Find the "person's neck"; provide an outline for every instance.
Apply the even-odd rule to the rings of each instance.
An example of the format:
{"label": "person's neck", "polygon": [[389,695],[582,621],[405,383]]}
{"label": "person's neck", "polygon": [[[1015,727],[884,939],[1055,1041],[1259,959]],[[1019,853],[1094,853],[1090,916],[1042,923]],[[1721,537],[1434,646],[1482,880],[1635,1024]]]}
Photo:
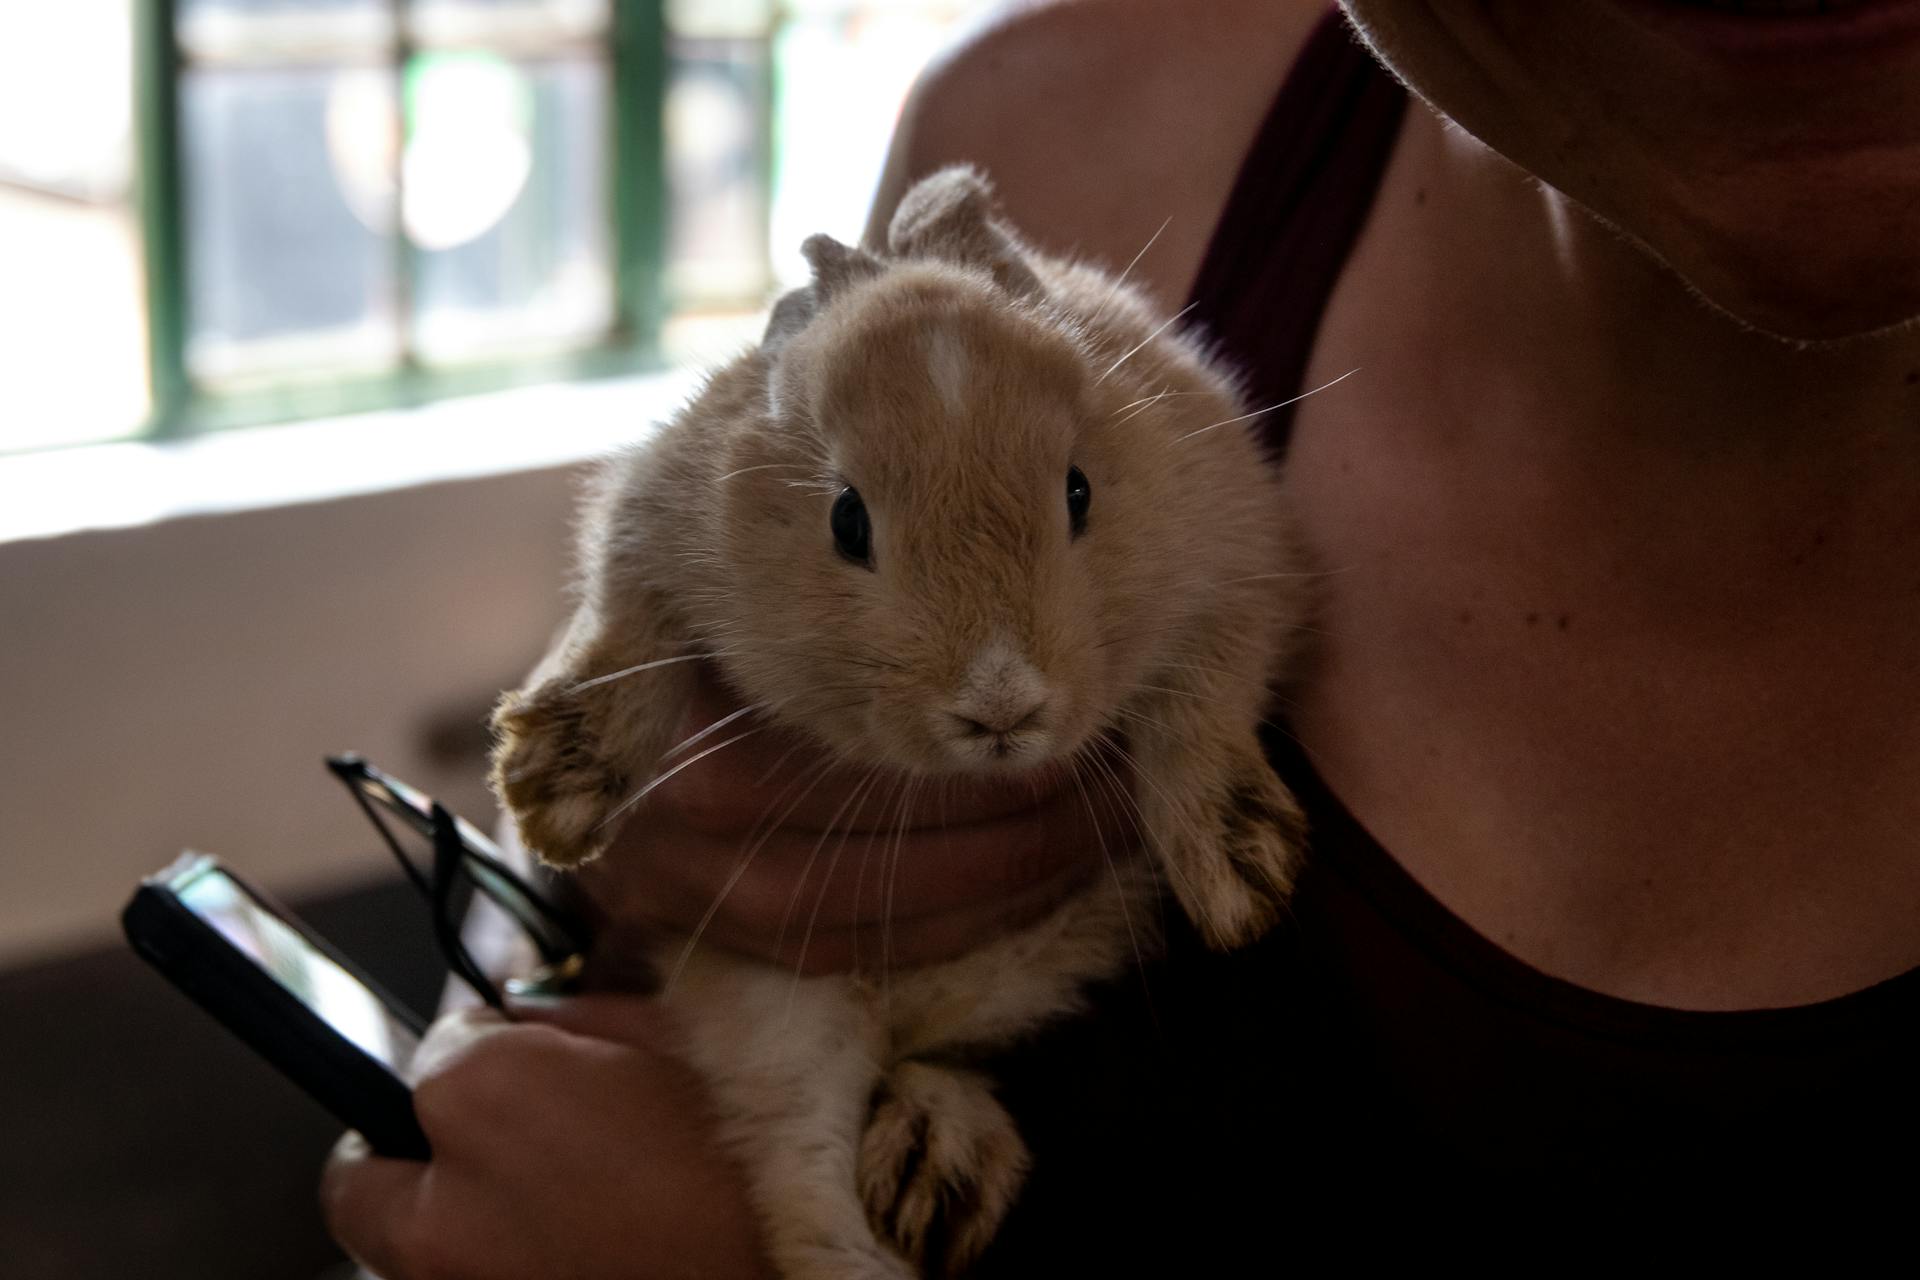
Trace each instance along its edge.
{"label": "person's neck", "polygon": [[1812,348],[1755,332],[1703,302],[1640,248],[1455,129],[1416,111],[1395,166],[1414,198],[1402,216],[1429,222],[1405,256],[1408,325],[1427,329],[1404,343],[1377,343],[1386,361],[1414,351],[1433,366],[1413,371],[1433,393],[1447,465],[1504,472],[1536,492],[1542,516],[1558,503],[1572,525],[1540,534],[1626,532],[1635,542],[1685,542],[1699,549],[1688,565],[1660,558],[1684,580],[1735,562],[1766,577],[1775,565],[1750,560],[1754,548],[1866,535],[1884,554],[1912,544],[1912,512],[1920,507],[1920,328]]}
{"label": "person's neck", "polygon": [[1460,321],[1461,354],[1491,359],[1504,369],[1541,373],[1548,392],[1563,379],[1597,380],[1610,392],[1604,405],[1577,394],[1567,398],[1597,411],[1561,423],[1569,435],[1597,435],[1612,445],[1639,442],[1697,457],[1759,449],[1788,452],[1802,443],[1823,452],[1857,443],[1877,426],[1915,423],[1920,401],[1920,324],[1841,342],[1805,344],[1755,331],[1701,299],[1647,252],[1558,193],[1537,183],[1482,144],[1422,111],[1408,122],[1407,159],[1429,187],[1426,210],[1446,254],[1430,256],[1424,286],[1436,292],[1437,311]]}

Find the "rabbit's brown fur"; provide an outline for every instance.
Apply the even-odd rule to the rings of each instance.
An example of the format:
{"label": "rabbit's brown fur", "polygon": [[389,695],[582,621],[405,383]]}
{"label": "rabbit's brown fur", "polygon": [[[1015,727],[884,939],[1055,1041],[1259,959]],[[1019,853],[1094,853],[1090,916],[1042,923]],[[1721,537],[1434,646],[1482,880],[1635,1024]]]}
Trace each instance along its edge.
{"label": "rabbit's brown fur", "polygon": [[[1275,472],[1258,454],[1233,382],[1136,293],[1103,271],[1031,254],[993,214],[985,180],[956,168],[926,179],[903,200],[883,256],[815,237],[806,247],[816,280],[777,306],[763,345],[722,370],[677,418],[609,469],[585,523],[583,594],[566,639],[530,684],[499,707],[495,783],[532,849],[562,867],[600,854],[623,807],[664,765],[694,677],[687,655],[708,654],[741,699],[846,757],[931,775],[1018,770],[1074,759],[1102,738],[1122,738],[1137,767],[1137,804],[1151,862],[1121,866],[1044,921],[951,963],[890,975],[885,996],[860,975],[806,978],[662,939],[696,1064],[711,1079],[727,1138],[743,1158],[776,1264],[791,1278],[958,1273],[990,1239],[1025,1176],[1027,1150],[985,1079],[932,1061],[943,1050],[999,1044],[1076,1006],[1083,985],[1123,968],[1155,913],[1134,909],[1165,883],[1212,946],[1235,947],[1264,933],[1283,905],[1302,842],[1298,808],[1262,758],[1255,729],[1304,607]],[[871,513],[871,564],[837,551],[829,511],[850,485]],[[1065,495],[1070,467],[1091,484],[1084,533],[1074,536]]]}

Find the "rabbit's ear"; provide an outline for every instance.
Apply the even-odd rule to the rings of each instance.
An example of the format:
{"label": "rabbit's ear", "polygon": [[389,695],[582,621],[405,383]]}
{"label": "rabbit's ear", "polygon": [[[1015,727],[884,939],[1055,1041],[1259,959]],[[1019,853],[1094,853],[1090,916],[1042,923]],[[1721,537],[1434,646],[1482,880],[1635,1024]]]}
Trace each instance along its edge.
{"label": "rabbit's ear", "polygon": [[1045,291],[1025,260],[1025,252],[1015,235],[996,218],[992,186],[979,171],[964,165],[945,168],[915,184],[902,199],[889,226],[889,249],[895,256],[932,258],[988,270],[1002,288],[1018,297],[1037,298]]}
{"label": "rabbit's ear", "polygon": [[829,302],[838,292],[852,284],[878,276],[885,268],[879,259],[856,247],[850,247],[824,234],[815,234],[802,243],[802,252],[814,272],[813,289],[818,302]]}
{"label": "rabbit's ear", "polygon": [[803,242],[802,251],[814,272],[814,282],[785,294],[774,306],[761,341],[761,349],[769,354],[775,354],[812,321],[826,302],[851,283],[879,275],[884,269],[883,262],[860,249],[849,247],[825,235],[814,235]]}
{"label": "rabbit's ear", "polygon": [[813,319],[818,310],[818,301],[814,286],[809,285],[787,292],[774,306],[760,344],[763,351],[770,355],[776,353]]}

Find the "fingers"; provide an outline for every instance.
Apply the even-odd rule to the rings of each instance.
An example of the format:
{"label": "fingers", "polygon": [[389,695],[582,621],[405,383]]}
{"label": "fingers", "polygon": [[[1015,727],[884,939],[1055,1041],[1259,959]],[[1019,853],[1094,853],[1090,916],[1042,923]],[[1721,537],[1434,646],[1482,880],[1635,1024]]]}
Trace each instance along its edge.
{"label": "fingers", "polygon": [[473,1116],[498,1116],[524,1109],[541,1081],[580,1046],[557,1043],[566,1037],[554,1027],[512,1021],[495,1010],[484,1008],[457,1011],[438,1020],[424,1037],[411,1074],[415,1115],[434,1152],[433,1163],[441,1165],[480,1158],[499,1137],[499,1125],[474,1125]]}
{"label": "fingers", "polygon": [[461,1009],[442,1017],[431,1026],[418,1047],[406,1073],[409,1083],[416,1086],[425,1079],[444,1074],[452,1064],[469,1053],[480,1040],[511,1025],[501,1014],[485,1006],[476,1005]]}
{"label": "fingers", "polygon": [[648,1048],[669,1044],[677,1034],[670,1011],[654,998],[612,994],[589,994],[563,998],[541,997],[509,997],[509,1008],[515,1019],[554,1027],[572,1034]]}
{"label": "fingers", "polygon": [[347,1253],[363,1267],[387,1280],[408,1280],[408,1253],[402,1242],[403,1233],[417,1220],[421,1186],[429,1166],[421,1162],[377,1157],[361,1135],[349,1131],[336,1144],[325,1165],[320,1186],[320,1205],[328,1230]]}
{"label": "fingers", "polygon": [[586,999],[515,1010],[530,1017],[512,1022],[487,1012],[452,1014],[425,1037],[425,1068],[415,1091],[416,1111],[435,1148],[431,1163],[376,1157],[356,1134],[339,1142],[321,1178],[321,1205],[330,1230],[355,1259],[387,1280],[459,1276],[474,1280],[524,1280],[528,1277],[678,1275],[761,1276],[755,1227],[737,1171],[717,1148],[701,1080],[671,1054],[653,1051],[663,1024],[654,1006],[639,1000]]}
{"label": "fingers", "polygon": [[[1093,876],[1108,874],[1103,867],[1074,864],[1061,865],[1051,876],[1005,896],[975,900],[957,908],[904,921],[865,919],[836,929],[815,931],[810,938],[797,929],[788,935],[769,958],[773,963],[807,976],[855,970],[879,972],[952,959],[980,945],[982,941],[1039,920]],[[743,934],[733,943],[716,936],[716,944],[752,952],[756,943],[765,948],[758,935]]]}
{"label": "fingers", "polygon": [[719,902],[712,928],[725,945],[764,934],[762,946],[773,949],[784,926],[798,938],[810,925],[816,933],[881,924],[910,929],[918,922],[1014,899],[1100,864],[1103,852],[1116,858],[1136,842],[1123,812],[1073,790],[1013,816],[955,827],[830,835],[780,829],[749,838],[692,832],[663,819],[645,841],[582,871],[582,884],[609,916],[650,918],[677,932],[691,929]]}

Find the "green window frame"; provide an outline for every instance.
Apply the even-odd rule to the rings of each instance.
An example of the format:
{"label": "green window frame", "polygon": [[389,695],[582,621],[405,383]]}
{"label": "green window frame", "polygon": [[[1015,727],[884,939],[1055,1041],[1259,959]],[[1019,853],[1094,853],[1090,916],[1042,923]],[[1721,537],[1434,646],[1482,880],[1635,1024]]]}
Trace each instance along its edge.
{"label": "green window frame", "polygon": [[[608,102],[605,209],[613,267],[611,323],[597,341],[560,352],[475,359],[469,363],[428,365],[421,360],[415,344],[412,285],[418,252],[397,220],[392,235],[392,303],[400,347],[397,366],[388,372],[295,377],[242,391],[213,388],[195,376],[187,355],[192,322],[182,156],[181,81],[196,65],[179,32],[177,0],[135,0],[137,195],[145,260],[151,412],[143,436],[165,439],[232,426],[255,425],[395,407],[537,382],[630,373],[658,366],[666,234],[664,102],[668,66],[664,0],[608,0],[608,22],[603,36]],[[392,36],[384,59],[398,86],[415,53],[410,0],[386,0]],[[396,203],[405,189],[396,147],[392,183]],[[403,127],[404,93],[395,92],[396,129]]]}

